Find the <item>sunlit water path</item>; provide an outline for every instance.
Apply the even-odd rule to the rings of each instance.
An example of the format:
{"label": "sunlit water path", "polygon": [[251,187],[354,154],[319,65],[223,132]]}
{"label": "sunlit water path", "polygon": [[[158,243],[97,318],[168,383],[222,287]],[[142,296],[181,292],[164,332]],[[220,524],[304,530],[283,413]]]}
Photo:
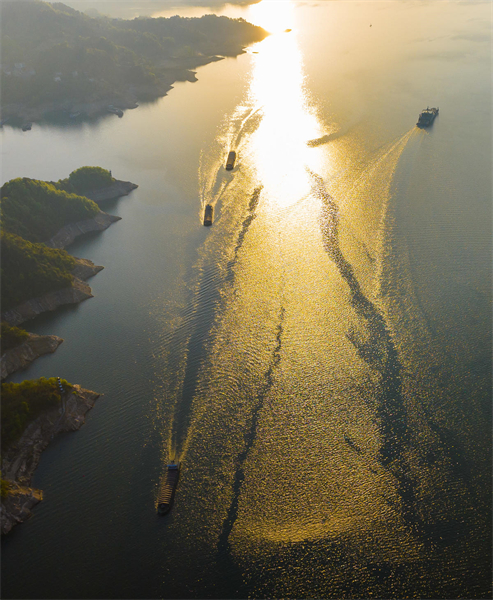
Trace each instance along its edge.
{"label": "sunlit water path", "polygon": [[[168,97],[114,119],[76,129],[34,128],[29,137],[8,128],[4,131],[4,179],[22,175],[56,180],[82,164],[100,164],[141,187],[107,209],[124,218],[101,235],[79,242],[70,250],[107,268],[90,282],[96,297],[80,306],[36,319],[33,330],[66,338],[55,355],[43,358],[16,378],[58,375],[105,393],[79,433],[58,439],[45,454],[34,482],[46,491],[34,518],[4,540],[4,593],[6,597],[114,598],[375,597],[488,597],[490,555],[490,215],[486,201],[491,195],[488,160],[492,147],[483,125],[489,114],[489,91],[476,76],[490,72],[486,45],[480,40],[483,5],[448,4],[445,14],[429,4],[329,3],[318,6],[264,1],[251,7],[230,9],[275,32],[243,56],[200,68],[196,85],[178,84]],[[173,512],[163,520],[154,513],[163,467],[170,456],[184,462]],[[414,128],[418,111],[433,101],[440,104],[440,117],[429,131]],[[440,77],[414,65],[432,52]],[[213,227],[202,227],[203,209],[208,202],[216,208]],[[439,40],[427,50],[411,24]],[[226,172],[225,161],[230,149],[237,151],[236,168]],[[454,65],[446,58],[453,50],[464,54]],[[466,128],[462,107],[472,106]],[[48,142],[53,160],[39,152]]]}

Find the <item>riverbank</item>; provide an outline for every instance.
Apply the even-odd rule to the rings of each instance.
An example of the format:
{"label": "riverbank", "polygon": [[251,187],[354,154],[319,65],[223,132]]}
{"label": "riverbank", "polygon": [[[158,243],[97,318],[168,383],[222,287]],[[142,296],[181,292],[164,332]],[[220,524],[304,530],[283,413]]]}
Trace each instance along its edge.
{"label": "riverbank", "polygon": [[0,510],[0,525],[2,534],[8,533],[15,525],[23,522],[32,515],[31,509],[42,500],[42,491],[30,487],[32,477],[38,465],[43,451],[58,433],[78,430],[84,423],[86,414],[94,405],[100,394],[89,390],[83,389],[78,385],[74,385],[71,391],[64,394],[62,398],[65,408],[63,412],[59,408],[46,412],[33,421],[26,429],[20,439],[4,453],[2,461],[2,479],[6,481],[9,488],[7,496],[2,498]]}
{"label": "riverbank", "polygon": [[[122,110],[135,109],[139,106],[138,101],[151,101],[166,96],[176,82],[193,82],[197,81],[195,69],[213,62],[223,60],[224,56],[199,56],[191,58],[163,60],[159,66],[163,69],[160,82],[153,84],[130,85],[117,93],[113,92],[90,101],[82,101],[76,98],[45,102],[35,106],[30,106],[23,102],[17,102],[1,106],[1,120],[7,125],[12,126],[38,122],[57,115],[64,116],[70,121],[96,118],[105,115],[109,116],[112,111],[107,110],[111,107]],[[238,54],[244,53],[243,48],[238,48]]]}
{"label": "riverbank", "polygon": [[44,242],[45,245],[54,248],[59,248],[64,249],[75,241],[75,239],[88,233],[106,230],[112,223],[121,220],[121,217],[110,215],[102,211],[94,217],[66,225],[61,229],[51,238]]}
{"label": "riverbank", "polygon": [[28,338],[22,343],[8,350],[1,355],[0,362],[1,380],[3,380],[13,373],[28,366],[33,361],[37,358],[43,355],[54,352],[63,341],[63,339],[54,335],[41,336],[33,333],[28,333]]}
{"label": "riverbank", "polygon": [[[138,188],[138,185],[128,181],[116,180],[111,185],[84,193],[84,196],[98,204],[102,202],[118,198],[127,195],[133,190]],[[118,217],[113,217],[116,219],[121,219]]]}
{"label": "riverbank", "polygon": [[43,313],[55,310],[61,306],[71,304],[76,304],[93,297],[91,289],[89,285],[84,281],[101,271],[105,267],[96,265],[91,260],[76,258],[77,266],[72,270],[73,282],[71,287],[65,288],[51,292],[39,297],[31,299],[14,308],[4,312],[1,316],[1,320],[6,322],[10,325],[16,326]]}

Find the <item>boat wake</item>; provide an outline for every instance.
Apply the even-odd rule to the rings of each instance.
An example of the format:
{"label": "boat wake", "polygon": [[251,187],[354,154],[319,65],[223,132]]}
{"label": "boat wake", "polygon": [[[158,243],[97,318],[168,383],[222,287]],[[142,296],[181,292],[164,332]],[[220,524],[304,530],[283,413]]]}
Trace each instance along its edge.
{"label": "boat wake", "polygon": [[320,226],[325,251],[336,266],[341,276],[349,287],[351,304],[362,320],[366,324],[367,334],[365,342],[361,342],[354,332],[350,332],[347,336],[361,358],[380,374],[381,382],[376,397],[375,407],[380,425],[380,431],[382,440],[379,452],[379,460],[383,466],[390,469],[397,481],[397,489],[402,501],[402,517],[412,529],[418,532],[419,520],[415,498],[414,484],[409,475],[409,470],[404,457],[404,450],[409,442],[408,419],[402,388],[402,368],[395,345],[384,317],[378,308],[364,293],[352,266],[346,259],[341,249],[338,236],[339,218],[338,207],[326,188],[323,178],[310,171],[313,193],[321,202]]}
{"label": "boat wake", "polygon": [[243,449],[238,456],[236,461],[237,467],[235,474],[233,486],[233,495],[227,515],[224,521],[221,533],[219,537],[217,548],[220,556],[231,557],[229,538],[238,515],[239,500],[244,478],[244,464],[255,442],[259,417],[261,411],[264,405],[266,399],[273,385],[273,374],[281,359],[281,351],[283,328],[285,309],[281,306],[277,329],[275,346],[273,351],[272,358],[264,378],[264,382],[258,393],[255,405],[252,410],[252,415],[249,429],[245,436],[245,444]]}
{"label": "boat wake", "polygon": [[243,146],[244,138],[254,133],[258,128],[263,116],[261,108],[250,108],[245,111],[243,107],[238,110],[239,114],[235,113],[226,125],[227,131],[217,138],[207,152],[203,152],[200,159],[199,171],[201,211],[209,204],[214,207],[222,198],[234,180],[234,173],[226,170],[226,159],[229,151],[239,152]]}
{"label": "boat wake", "polygon": [[234,251],[233,258],[227,263],[227,280],[231,280],[233,276],[233,269],[237,259],[238,254],[243,244],[246,235],[251,224],[256,217],[256,212],[260,198],[261,193],[263,186],[258,186],[254,191],[249,202],[247,215],[243,221]]}

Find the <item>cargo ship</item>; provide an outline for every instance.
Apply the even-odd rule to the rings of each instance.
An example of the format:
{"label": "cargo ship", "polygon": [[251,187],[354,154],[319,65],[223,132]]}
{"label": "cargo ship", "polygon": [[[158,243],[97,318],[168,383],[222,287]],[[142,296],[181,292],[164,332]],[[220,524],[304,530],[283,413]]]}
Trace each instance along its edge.
{"label": "cargo ship", "polygon": [[207,204],[205,208],[204,215],[204,223],[203,221],[204,226],[210,226],[212,225],[213,217],[213,212],[214,210],[212,205],[208,204]]}
{"label": "cargo ship", "polygon": [[162,515],[169,513],[172,506],[176,489],[178,483],[180,471],[180,462],[176,463],[173,461],[167,465],[167,469],[166,476],[163,482],[158,498],[157,512]]}
{"label": "cargo ship", "polygon": [[230,151],[228,155],[228,157],[226,165],[226,170],[232,170],[234,167],[235,162],[236,158],[236,152],[234,151]]}
{"label": "cargo ship", "polygon": [[417,124],[418,127],[427,127],[431,125],[439,112],[439,108],[430,108],[428,107],[422,111],[419,116]]}

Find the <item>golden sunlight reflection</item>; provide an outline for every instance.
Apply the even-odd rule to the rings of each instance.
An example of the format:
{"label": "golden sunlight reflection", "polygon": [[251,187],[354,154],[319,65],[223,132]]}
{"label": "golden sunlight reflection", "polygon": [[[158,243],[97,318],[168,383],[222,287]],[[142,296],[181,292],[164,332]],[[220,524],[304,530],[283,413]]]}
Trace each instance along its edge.
{"label": "golden sunlight reflection", "polygon": [[292,28],[294,24],[294,3],[290,0],[263,0],[262,2],[250,6],[247,20],[263,28],[271,33],[278,33]]}
{"label": "golden sunlight reflection", "polygon": [[[321,136],[320,128],[314,113],[309,107],[305,91],[302,60],[295,35],[291,32],[273,35],[257,46],[258,54],[254,54],[254,69],[250,92],[250,102],[254,108],[260,111],[262,118],[257,130],[252,137],[250,149],[252,153],[255,169],[267,197],[281,206],[289,206],[300,200],[310,192],[310,183],[306,167],[318,172],[318,161],[319,153],[307,146],[307,141]],[[269,2],[268,5],[276,5],[279,22],[284,24],[290,22],[289,18],[283,19],[283,9],[289,17],[292,10],[292,2]],[[264,3],[257,5],[260,10]]]}

